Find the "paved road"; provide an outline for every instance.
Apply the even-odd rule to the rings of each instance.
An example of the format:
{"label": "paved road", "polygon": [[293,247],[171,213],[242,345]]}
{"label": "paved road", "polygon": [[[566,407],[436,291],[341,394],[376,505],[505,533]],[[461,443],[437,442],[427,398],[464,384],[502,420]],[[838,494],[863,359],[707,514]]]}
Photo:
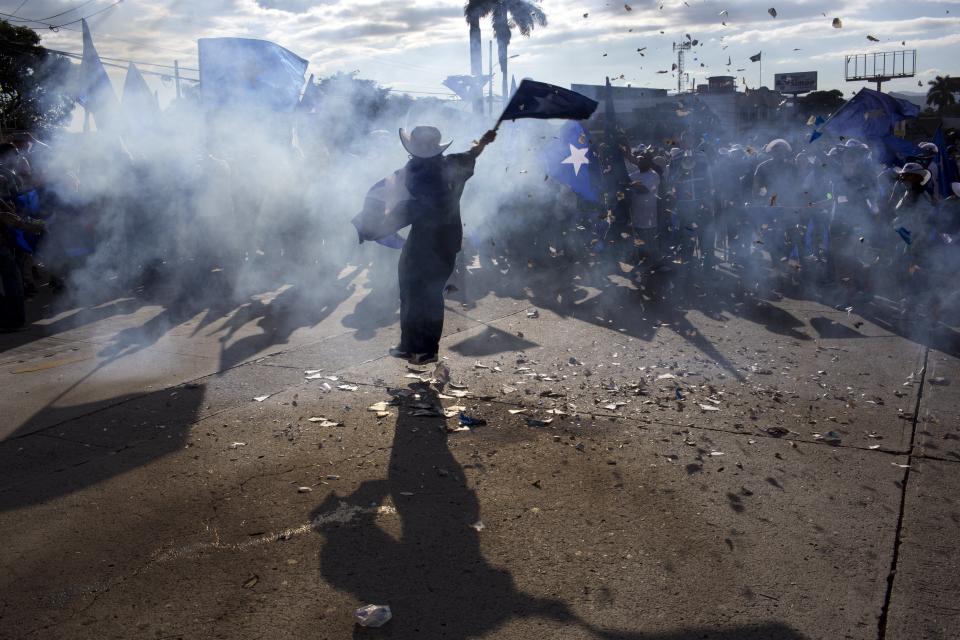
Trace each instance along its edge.
{"label": "paved road", "polygon": [[[0,566],[0,636],[14,638],[440,638],[833,639],[956,638],[960,627],[960,556],[955,541],[960,515],[960,344],[951,328],[896,321],[882,301],[849,305],[844,295],[819,300],[799,293],[749,295],[730,272],[665,301],[618,276],[531,270],[519,275],[477,270],[460,280],[448,303],[443,349],[453,382],[441,391],[427,383],[434,369],[417,372],[383,354],[397,338],[395,290],[370,287],[367,270],[349,267],[315,287],[282,287],[245,298],[242,304],[210,304],[161,289],[72,310],[41,300],[29,332],[0,336],[0,372],[7,391],[0,400]],[[395,618],[379,631],[356,628],[352,611],[366,603],[390,604]],[[454,432],[458,424],[457,407],[485,424]]]}

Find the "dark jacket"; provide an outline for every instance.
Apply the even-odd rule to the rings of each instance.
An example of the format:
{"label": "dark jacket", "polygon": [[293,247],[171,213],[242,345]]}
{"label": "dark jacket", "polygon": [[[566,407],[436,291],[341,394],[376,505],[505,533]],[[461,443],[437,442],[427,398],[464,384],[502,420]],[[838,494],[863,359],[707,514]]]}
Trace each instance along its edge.
{"label": "dark jacket", "polygon": [[467,180],[473,175],[476,157],[468,152],[425,159],[413,157],[407,165],[407,179],[406,186],[413,198],[410,208],[411,227],[403,252],[425,259],[438,254],[445,257],[456,254],[460,250],[462,242],[462,224],[460,212],[460,199]]}

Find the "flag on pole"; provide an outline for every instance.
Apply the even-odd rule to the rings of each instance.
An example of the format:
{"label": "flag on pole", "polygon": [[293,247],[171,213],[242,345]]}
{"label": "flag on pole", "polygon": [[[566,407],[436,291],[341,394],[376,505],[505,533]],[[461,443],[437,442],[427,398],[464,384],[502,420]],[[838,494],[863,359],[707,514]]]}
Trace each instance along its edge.
{"label": "flag on pole", "polygon": [[594,183],[594,177],[599,169],[599,163],[593,150],[587,133],[579,122],[573,121],[566,123],[557,134],[558,140],[553,141],[544,148],[542,155],[546,168],[546,174],[555,181],[568,187],[584,199],[595,202],[600,198]]}
{"label": "flag on pole", "polygon": [[130,61],[123,89],[121,105],[127,119],[131,120],[135,118],[142,120],[149,119],[159,115],[159,108],[155,95],[150,89],[142,75],[134,63]]}
{"label": "flag on pole", "polygon": [[937,185],[940,191],[938,195],[942,198],[950,197],[953,193],[951,183],[960,181],[957,170],[957,163],[952,159],[947,151],[948,144],[941,125],[938,129],[933,139],[933,143],[937,146],[938,151],[938,155],[935,161],[938,168],[938,181]]}
{"label": "flag on pole", "polygon": [[523,79],[500,118],[500,121],[526,118],[583,120],[589,118],[598,106],[597,102],[579,93],[556,86],[527,79]]}
{"label": "flag on pole", "polygon": [[412,223],[410,205],[414,199],[406,187],[407,172],[405,167],[378,182],[370,189],[365,199],[362,210],[351,222],[357,230],[360,243],[367,241],[374,241],[385,246],[397,249],[402,248],[405,240],[397,232]]}
{"label": "flag on pole", "polygon": [[115,116],[118,106],[118,102],[112,86],[92,40],[92,36],[86,21],[82,19],[83,48],[82,59],[80,69],[80,80],[77,96],[77,100],[88,112],[93,114],[99,129],[103,129],[116,122]]}
{"label": "flag on pole", "polygon": [[241,38],[203,38],[198,41],[202,101],[209,109],[224,106],[262,108],[280,112],[292,112],[299,104],[308,62],[281,46],[269,41]]}
{"label": "flag on pole", "polygon": [[749,58],[751,62],[760,62],[762,57],[762,52],[759,52]]}

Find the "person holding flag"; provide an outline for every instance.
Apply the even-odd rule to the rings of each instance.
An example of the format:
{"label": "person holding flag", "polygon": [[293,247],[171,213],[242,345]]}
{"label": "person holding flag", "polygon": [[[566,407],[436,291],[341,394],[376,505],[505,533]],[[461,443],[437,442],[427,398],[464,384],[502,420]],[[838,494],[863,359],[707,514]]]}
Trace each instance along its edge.
{"label": "person holding flag", "polygon": [[[453,272],[463,237],[459,203],[466,181],[473,175],[476,161],[486,146],[493,142],[501,121],[525,118],[586,119],[598,107],[596,102],[580,94],[555,86],[524,79],[492,130],[486,132],[468,152],[443,156],[453,142],[443,142],[440,130],[432,126],[418,126],[409,132],[400,128],[400,141],[411,157],[406,166],[378,183],[368,192],[363,209],[352,221],[358,232],[360,243],[370,239],[391,247],[402,246],[398,269],[401,304],[401,341],[389,350],[390,355],[420,365],[437,361],[444,317],[443,292],[447,281]],[[412,227],[405,241],[396,233],[407,226]]]}
{"label": "person holding flag", "polygon": [[390,349],[390,356],[405,359],[416,366],[437,361],[444,316],[443,290],[453,271],[464,236],[460,214],[460,199],[467,180],[473,175],[476,161],[486,146],[496,138],[496,131],[488,131],[468,152],[443,156],[444,152],[453,142],[442,142],[441,130],[431,126],[419,126],[408,132],[401,127],[399,134],[402,144],[410,155],[403,186],[409,194],[406,210],[411,229],[402,247],[398,269],[401,310],[401,339],[398,345]]}

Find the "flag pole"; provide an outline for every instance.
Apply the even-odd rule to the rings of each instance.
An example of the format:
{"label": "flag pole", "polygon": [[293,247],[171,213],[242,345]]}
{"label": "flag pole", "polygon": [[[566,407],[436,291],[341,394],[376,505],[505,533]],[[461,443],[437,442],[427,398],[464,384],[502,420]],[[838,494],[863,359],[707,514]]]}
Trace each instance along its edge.
{"label": "flag pole", "polygon": [[760,63],[759,70],[759,80],[758,89],[762,88],[762,51],[761,49],[759,63]]}

